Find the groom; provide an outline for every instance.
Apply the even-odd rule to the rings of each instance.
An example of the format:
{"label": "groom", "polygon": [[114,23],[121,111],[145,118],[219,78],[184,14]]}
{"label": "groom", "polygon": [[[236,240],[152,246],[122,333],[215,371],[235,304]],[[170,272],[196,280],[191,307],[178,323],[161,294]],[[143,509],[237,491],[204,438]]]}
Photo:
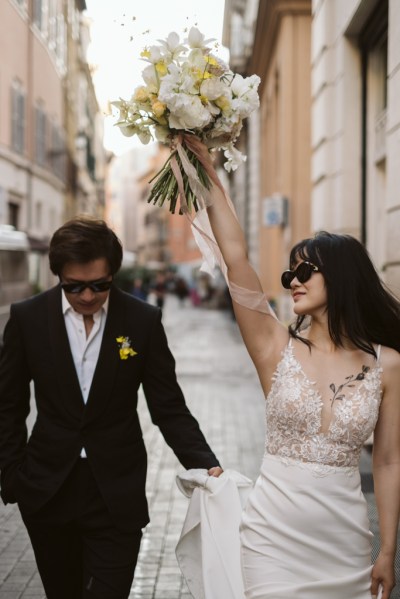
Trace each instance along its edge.
{"label": "groom", "polygon": [[[49,261],[52,272],[59,277],[60,283],[49,291],[12,306],[10,318],[5,331],[0,367],[0,448],[1,494],[4,503],[17,502],[30,537],[47,599],[124,599],[129,596],[143,528],[149,520],[145,491],[146,471],[146,453],[137,412],[137,392],[142,384],[152,419],[185,468],[208,468],[211,475],[218,475],[221,470],[196,421],[189,411],[176,378],[174,360],[167,344],[159,310],[118,290],[112,283],[122,261],[122,246],[113,231],[102,221],[81,217],[68,222],[55,232],[50,243]],[[26,422],[29,411],[31,380],[37,405],[37,418],[28,440]]]}

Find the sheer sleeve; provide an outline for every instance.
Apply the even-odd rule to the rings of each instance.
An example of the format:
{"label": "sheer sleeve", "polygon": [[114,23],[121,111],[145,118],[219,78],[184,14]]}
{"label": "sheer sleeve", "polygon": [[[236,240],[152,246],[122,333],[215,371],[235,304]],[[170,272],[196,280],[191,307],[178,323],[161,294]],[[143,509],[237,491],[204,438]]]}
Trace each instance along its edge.
{"label": "sheer sleeve", "polygon": [[[243,307],[278,318],[268,301],[266,294],[261,291],[249,290],[238,285],[229,280],[227,267],[223,259],[221,252],[213,234],[206,209],[199,210],[192,220],[190,217],[193,235],[203,257],[202,271],[206,272],[212,276],[216,266],[219,266],[227,284],[232,300]],[[236,216],[234,208],[229,198],[227,198],[228,204],[230,208]]]}
{"label": "sheer sleeve", "polygon": [[202,164],[210,180],[219,187],[230,210],[237,221],[237,216],[232,201],[223,186],[214,168],[209,161],[208,150],[195,135],[185,134],[177,137],[175,144],[180,157],[184,171],[187,177],[191,188],[195,190],[200,208],[193,218],[189,213],[185,195],[184,185],[180,184],[181,174],[177,172],[177,178],[179,190],[181,210],[190,220],[194,237],[203,257],[202,270],[213,276],[214,266],[219,266],[228,286],[233,301],[249,309],[275,317],[276,316],[265,295],[262,291],[251,290],[240,287],[229,280],[227,267],[212,231],[206,207],[211,205],[212,200],[209,188],[200,181],[197,172],[189,162],[182,144],[189,148]]}

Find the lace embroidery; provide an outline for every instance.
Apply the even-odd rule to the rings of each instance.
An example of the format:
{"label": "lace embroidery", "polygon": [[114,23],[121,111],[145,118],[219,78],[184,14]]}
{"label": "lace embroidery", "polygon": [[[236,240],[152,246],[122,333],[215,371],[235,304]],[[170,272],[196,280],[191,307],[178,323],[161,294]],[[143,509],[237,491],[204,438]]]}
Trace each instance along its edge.
{"label": "lace embroidery", "polygon": [[278,456],[286,463],[290,463],[294,460],[299,463],[305,464],[318,476],[327,474],[333,470],[345,468],[352,472],[358,465],[362,447],[373,431],[377,422],[381,397],[381,375],[382,369],[379,364],[364,372],[364,376],[357,388],[335,405],[327,432],[321,432],[321,420],[323,403],[319,393],[315,386],[306,376],[300,364],[294,356],[292,347],[290,343],[282,353],[282,358],[277,367],[266,403],[266,415],[267,429],[265,453]]}

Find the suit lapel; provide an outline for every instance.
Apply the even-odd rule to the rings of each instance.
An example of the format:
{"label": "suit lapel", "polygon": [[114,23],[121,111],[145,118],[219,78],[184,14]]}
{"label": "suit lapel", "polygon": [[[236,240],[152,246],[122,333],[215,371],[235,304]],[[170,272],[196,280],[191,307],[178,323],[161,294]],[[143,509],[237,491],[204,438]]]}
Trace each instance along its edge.
{"label": "suit lapel", "polygon": [[102,411],[111,397],[115,379],[120,365],[119,350],[118,344],[116,340],[117,337],[124,334],[124,304],[122,300],[122,295],[118,289],[112,288],[110,294],[108,313],[98,360],[94,374],[86,408],[85,420],[92,419]]}
{"label": "suit lapel", "polygon": [[64,404],[66,410],[76,416],[82,415],[84,410],[84,404],[76,371],[69,343],[68,335],[66,330],[64,317],[62,311],[61,290],[59,286],[49,292],[48,299],[49,329],[50,341],[57,373],[57,377],[60,387],[60,391],[64,397]]}

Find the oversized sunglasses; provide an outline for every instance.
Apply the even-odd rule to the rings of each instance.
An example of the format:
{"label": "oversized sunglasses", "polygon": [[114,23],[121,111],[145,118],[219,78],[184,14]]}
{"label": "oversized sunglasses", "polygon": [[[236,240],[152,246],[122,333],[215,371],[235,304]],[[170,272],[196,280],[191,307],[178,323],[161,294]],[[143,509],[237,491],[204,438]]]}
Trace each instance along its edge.
{"label": "oversized sunglasses", "polygon": [[60,285],[63,290],[67,293],[77,294],[82,293],[85,289],[89,289],[95,293],[99,293],[107,291],[111,288],[112,284],[112,280],[99,280],[97,281],[92,281],[69,283],[61,283]]}
{"label": "oversized sunglasses", "polygon": [[314,272],[319,272],[320,270],[317,266],[312,263],[308,261],[304,261],[297,266],[295,270],[287,270],[283,272],[281,278],[281,282],[282,286],[286,289],[290,289],[293,279],[296,278],[300,283],[304,283],[308,281],[311,277]]}

